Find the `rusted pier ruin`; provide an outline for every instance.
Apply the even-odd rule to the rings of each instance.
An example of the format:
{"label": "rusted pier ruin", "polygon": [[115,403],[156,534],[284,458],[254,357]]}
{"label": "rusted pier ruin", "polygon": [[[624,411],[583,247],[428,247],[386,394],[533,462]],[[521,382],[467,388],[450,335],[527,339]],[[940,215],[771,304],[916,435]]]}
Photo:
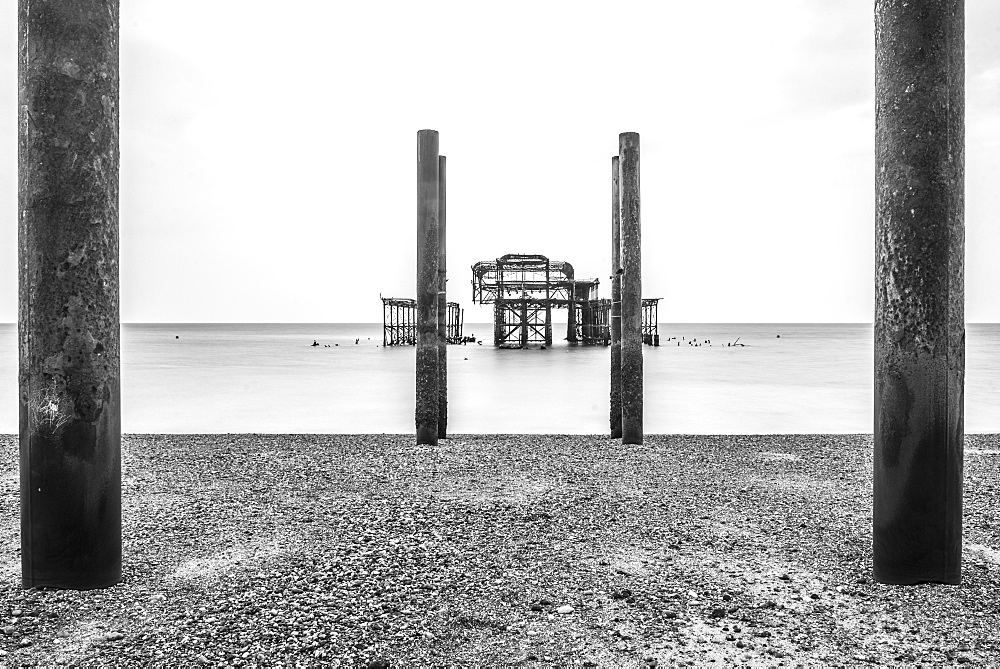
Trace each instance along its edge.
{"label": "rusted pier ruin", "polygon": [[[383,346],[416,345],[416,300],[409,298],[382,297],[383,307]],[[457,302],[447,302],[447,311],[446,338],[448,343],[461,343],[463,339],[464,311]]]}
{"label": "rusted pier ruin", "polygon": [[[508,254],[491,261],[481,261],[472,266],[472,298],[474,303],[494,305],[494,346],[506,348],[523,348],[535,345],[551,346],[552,342],[552,309],[568,309],[566,340],[573,343],[609,345],[611,341],[610,323],[611,300],[598,298],[599,281],[595,279],[576,279],[573,266],[568,262],[552,260],[543,255],[527,254]],[[656,318],[658,298],[645,298],[643,302],[643,341],[657,346],[659,341]]]}

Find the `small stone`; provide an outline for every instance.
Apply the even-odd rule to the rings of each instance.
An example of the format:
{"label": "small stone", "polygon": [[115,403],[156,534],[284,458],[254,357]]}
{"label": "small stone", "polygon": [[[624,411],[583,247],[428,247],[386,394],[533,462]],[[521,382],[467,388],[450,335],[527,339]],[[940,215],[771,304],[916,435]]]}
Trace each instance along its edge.
{"label": "small stone", "polygon": [[732,641],[736,640],[736,639],[735,635],[730,633],[726,635],[726,640],[728,641]]}
{"label": "small stone", "polygon": [[781,575],[780,574],[779,579],[785,581],[791,581],[791,578],[789,574],[785,573]]}
{"label": "small stone", "polygon": [[32,643],[31,639],[30,639],[26,637],[22,637],[18,643],[19,647],[26,647],[31,645]]}
{"label": "small stone", "polygon": [[533,604],[530,606],[530,610],[534,612],[539,612],[543,611],[543,607],[539,604]]}
{"label": "small stone", "polygon": [[552,603],[550,600],[546,599],[541,599],[543,600],[539,600],[539,604],[543,605],[544,606],[551,605]]}
{"label": "small stone", "polygon": [[741,649],[745,648],[746,645],[745,644],[742,640],[740,640],[736,642],[736,647]]}
{"label": "small stone", "polygon": [[722,597],[722,600],[727,602],[732,600],[732,596],[728,594],[724,594]]}
{"label": "small stone", "polygon": [[107,640],[112,641],[116,641],[124,639],[125,635],[120,632],[110,632],[106,637]]}
{"label": "small stone", "polygon": [[574,612],[574,607],[570,605],[566,604],[566,605],[561,606],[557,609],[557,613],[562,614],[568,614]]}
{"label": "small stone", "polygon": [[388,660],[384,658],[376,658],[368,662],[365,669],[387,669],[391,666]]}
{"label": "small stone", "polygon": [[713,608],[713,609],[710,615],[711,618],[723,618],[726,614],[726,610],[722,608]]}
{"label": "small stone", "polygon": [[162,593],[154,593],[150,598],[151,601],[156,602],[162,602],[166,600],[166,595]]}
{"label": "small stone", "polygon": [[582,664],[582,666],[587,667],[596,667],[599,665],[595,662],[590,660],[585,660]]}
{"label": "small stone", "polygon": [[633,596],[633,592],[629,589],[623,589],[621,590],[617,590],[612,592],[612,598],[616,600],[626,599]]}
{"label": "small stone", "polygon": [[665,619],[673,619],[677,618],[677,613],[673,611],[667,611],[663,614]]}
{"label": "small stone", "polygon": [[3,634],[8,636],[12,636],[16,634],[16,628],[12,626],[5,626],[0,629]]}

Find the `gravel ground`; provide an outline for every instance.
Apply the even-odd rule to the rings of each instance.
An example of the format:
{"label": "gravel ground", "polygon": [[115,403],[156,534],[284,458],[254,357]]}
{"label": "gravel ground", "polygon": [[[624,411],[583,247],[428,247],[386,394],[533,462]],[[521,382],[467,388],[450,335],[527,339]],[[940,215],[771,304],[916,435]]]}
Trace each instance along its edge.
{"label": "gravel ground", "polygon": [[987,663],[1000,659],[1000,542],[996,504],[1000,474],[1000,438],[989,434],[966,437],[964,578],[961,586],[882,586],[871,581],[871,436],[647,436],[644,447],[627,447],[597,436],[456,436],[433,449],[413,446],[411,436],[236,435],[128,436],[123,441],[124,582],[110,589],[86,592],[20,589],[16,438],[0,436],[4,468],[0,521],[0,663],[59,664],[363,665],[380,659],[395,667],[432,664],[624,666],[689,663],[822,664]]}

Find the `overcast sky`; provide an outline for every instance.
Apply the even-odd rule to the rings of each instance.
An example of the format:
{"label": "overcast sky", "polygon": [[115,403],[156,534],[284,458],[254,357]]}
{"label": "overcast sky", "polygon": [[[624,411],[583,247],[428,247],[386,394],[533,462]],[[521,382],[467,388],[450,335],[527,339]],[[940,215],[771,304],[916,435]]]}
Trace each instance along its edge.
{"label": "overcast sky", "polygon": [[[125,322],[188,321],[381,322],[380,294],[411,298],[415,293],[416,132],[436,128],[448,166],[449,297],[470,308],[471,264],[510,252],[539,253],[574,264],[578,278],[600,277],[603,297],[610,295],[610,166],[621,131],[641,133],[643,295],[661,298],[660,319],[668,322],[871,321],[873,312],[874,90],[873,2],[858,0],[452,3],[210,0],[123,0],[121,19],[121,315]],[[969,0],[967,4],[967,320],[1000,322],[1000,168],[1000,2]],[[0,322],[16,321],[16,10],[4,2],[0,32]],[[489,320],[489,311],[467,310],[466,321]]]}

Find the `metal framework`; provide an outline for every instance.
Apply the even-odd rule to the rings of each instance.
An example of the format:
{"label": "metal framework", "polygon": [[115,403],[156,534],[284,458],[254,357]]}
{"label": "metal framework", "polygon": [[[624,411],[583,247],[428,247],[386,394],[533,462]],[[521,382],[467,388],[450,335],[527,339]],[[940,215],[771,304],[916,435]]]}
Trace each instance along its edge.
{"label": "metal framework", "polygon": [[[567,262],[551,260],[542,255],[508,254],[491,261],[481,261],[472,266],[472,303],[494,304],[494,346],[508,348],[523,348],[533,345],[552,345],[552,308],[568,308],[566,340],[576,343],[609,345],[611,300],[598,298],[599,281],[595,279],[576,280],[572,264]],[[658,297],[643,299],[643,342],[658,345],[656,318]]]}
{"label": "metal framework", "polygon": [[658,323],[658,302],[663,298],[642,298],[642,340],[644,344],[659,346]]}
{"label": "metal framework", "polygon": [[509,348],[523,348],[533,344],[552,345],[552,308],[570,308],[570,317],[567,328],[567,340],[579,341],[575,306],[581,301],[586,302],[596,298],[598,280],[576,280],[571,263],[551,260],[545,256],[532,254],[508,254],[491,261],[481,261],[472,266],[472,300],[481,304],[494,304],[494,346]]}
{"label": "metal framework", "polygon": [[[416,345],[416,300],[408,298],[381,297],[383,304],[383,346]],[[448,310],[446,330],[446,338],[449,343],[461,343],[463,337],[464,311],[457,302],[447,302]]]}

